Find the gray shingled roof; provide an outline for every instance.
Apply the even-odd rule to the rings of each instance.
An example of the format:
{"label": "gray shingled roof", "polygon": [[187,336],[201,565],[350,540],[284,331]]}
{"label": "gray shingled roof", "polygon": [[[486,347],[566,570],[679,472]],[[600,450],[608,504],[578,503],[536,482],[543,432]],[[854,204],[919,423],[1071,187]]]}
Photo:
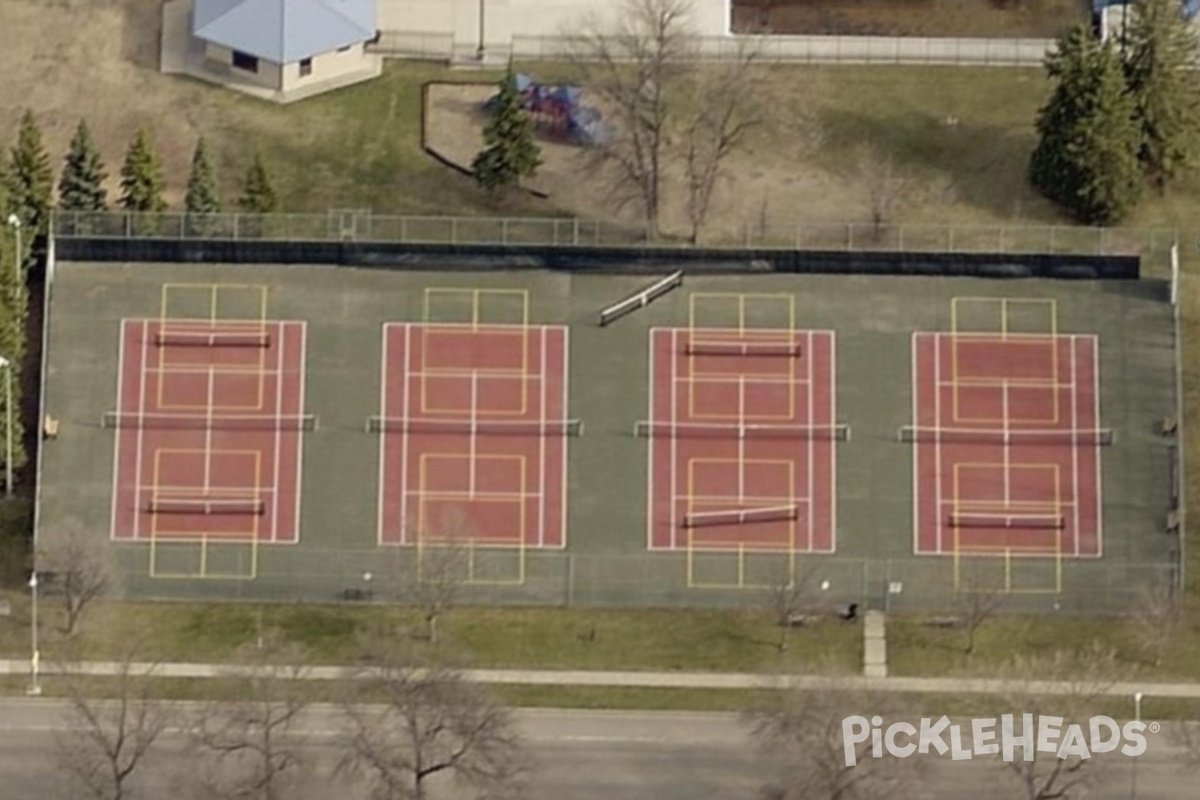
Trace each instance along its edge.
{"label": "gray shingled roof", "polygon": [[193,15],[193,34],[199,38],[278,63],[289,63],[370,39],[375,35],[376,23],[375,0],[196,0]]}

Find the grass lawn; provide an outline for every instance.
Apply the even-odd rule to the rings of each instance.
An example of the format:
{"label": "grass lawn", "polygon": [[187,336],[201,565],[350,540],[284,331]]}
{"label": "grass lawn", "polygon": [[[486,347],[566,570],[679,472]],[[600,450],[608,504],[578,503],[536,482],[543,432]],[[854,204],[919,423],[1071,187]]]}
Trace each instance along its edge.
{"label": "grass lawn", "polygon": [[[800,670],[817,661],[854,672],[860,663],[861,628],[834,620],[787,631],[787,651],[778,650],[779,631],[765,616],[729,611],[694,611],[464,608],[451,611],[439,624],[441,642],[471,666],[500,668],[768,672]],[[114,657],[132,640],[139,643],[138,659],[151,660],[216,662],[228,658],[237,647],[255,641],[259,629],[277,628],[290,640],[305,644],[315,663],[338,664],[353,663],[359,636],[383,624],[388,630],[419,631],[419,617],[408,609],[299,605],[177,604],[111,603],[95,607],[74,644],[86,659]],[[19,595],[14,598],[14,619],[0,626],[0,654],[17,659],[28,655],[27,601]],[[42,626],[45,658],[54,659],[64,644],[48,606],[42,606],[47,620]]]}
{"label": "grass lawn", "polygon": [[[833,167],[865,144],[915,176],[913,221],[1038,225],[1065,221],[1027,188],[1023,171],[1034,140],[1032,119],[1048,88],[1040,70],[980,68],[818,66],[760,68],[761,90],[785,120],[796,120],[791,142],[785,124],[758,147],[784,146],[796,172],[823,170],[837,180],[811,203],[779,206],[791,219],[838,213],[857,220],[863,211],[850,201],[856,178]],[[254,150],[262,151],[274,172],[287,210],[323,211],[331,207],[369,207],[380,213],[555,213],[549,204],[532,202],[498,211],[469,181],[434,162],[420,149],[420,86],[428,80],[486,80],[492,76],[453,72],[437,66],[390,62],[381,79],[283,108],[213,89],[204,91],[210,135],[227,183]],[[849,670],[858,667],[861,628],[831,623],[788,632],[789,648],[782,655],[774,645],[778,633],[769,622],[731,611],[601,611],[550,609],[464,609],[450,613],[442,626],[447,639],[482,667],[751,671],[796,669],[826,656]],[[334,607],[111,603],[96,609],[79,640],[86,655],[104,658],[130,630],[150,641],[149,658],[216,661],[255,636],[260,626],[275,627],[308,646],[319,663],[346,662],[352,657],[356,632],[383,620],[402,626],[415,626],[416,618],[401,610]],[[1124,623],[1101,619],[1004,617],[989,621],[981,631],[978,651],[968,659],[959,652],[960,633],[931,629],[903,617],[889,620],[889,651],[893,673],[949,675],[967,669],[982,672],[1020,650],[1047,651],[1105,641],[1136,662]],[[1136,225],[1181,227],[1185,273],[1183,346],[1189,354],[1200,345],[1200,278],[1195,250],[1195,220],[1200,219],[1200,180],[1194,177],[1163,196],[1149,196],[1131,222]],[[1200,669],[1200,636],[1194,632],[1178,641],[1161,668],[1144,671],[1150,678],[1196,677]],[[13,592],[14,618],[0,621],[0,654],[18,658],[28,653],[25,595]],[[1189,497],[1200,488],[1200,421],[1188,424]],[[1200,599],[1200,524],[1188,550],[1190,599]],[[1185,378],[1189,420],[1200,399],[1200,371],[1188,369]],[[47,658],[58,644],[45,626]]]}

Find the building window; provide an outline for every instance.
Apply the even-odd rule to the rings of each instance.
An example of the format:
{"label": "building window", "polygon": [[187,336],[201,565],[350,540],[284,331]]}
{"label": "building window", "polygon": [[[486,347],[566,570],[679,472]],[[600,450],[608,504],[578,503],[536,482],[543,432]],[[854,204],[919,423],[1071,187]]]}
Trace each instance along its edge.
{"label": "building window", "polygon": [[301,60],[299,63],[299,73],[300,77],[306,77],[312,74],[312,58],[310,57]]}
{"label": "building window", "polygon": [[232,54],[232,62],[234,67],[254,73],[258,73],[258,58],[254,56],[235,50]]}

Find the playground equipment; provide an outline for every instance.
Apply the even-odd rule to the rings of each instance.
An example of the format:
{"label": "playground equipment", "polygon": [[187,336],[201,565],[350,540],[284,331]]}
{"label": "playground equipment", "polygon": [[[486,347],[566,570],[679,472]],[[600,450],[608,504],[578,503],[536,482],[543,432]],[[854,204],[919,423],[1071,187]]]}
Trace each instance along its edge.
{"label": "playground equipment", "polygon": [[[542,85],[526,75],[518,74],[515,78],[517,88],[523,99],[524,107],[531,117],[538,131],[557,139],[589,147],[602,146],[611,140],[611,130],[598,110],[580,103],[582,91],[579,87],[567,85]],[[494,95],[485,102],[484,109],[491,111],[499,95]]]}

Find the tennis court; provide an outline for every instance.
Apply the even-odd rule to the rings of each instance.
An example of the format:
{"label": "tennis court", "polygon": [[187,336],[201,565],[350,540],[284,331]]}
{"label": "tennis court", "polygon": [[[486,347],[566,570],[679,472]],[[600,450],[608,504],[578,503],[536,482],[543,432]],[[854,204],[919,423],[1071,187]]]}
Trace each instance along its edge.
{"label": "tennis court", "polygon": [[[1055,303],[1014,298],[954,298],[954,322],[970,315],[976,324],[947,333],[917,332],[913,338],[913,425],[901,431],[903,440],[913,442],[914,546],[916,554],[953,555],[956,587],[978,584],[978,575],[990,570],[989,588],[1060,591],[1062,558],[1099,557],[1102,550],[1100,494],[1102,445],[1111,443],[1113,432],[1100,429],[1098,343],[1096,335],[1057,334]],[[994,331],[981,331],[989,318],[997,323]]]}
{"label": "tennis court", "polygon": [[[690,327],[652,329],[649,336],[649,418],[638,423],[635,433],[648,439],[647,533],[649,550],[685,551],[689,586],[728,586],[767,585],[793,573],[795,554],[835,551],[836,439],[844,429],[836,424],[833,332],[794,329],[794,300],[786,295],[689,293]],[[786,307],[788,324],[781,328],[748,327],[746,307]],[[734,323],[734,327],[703,327],[708,320]],[[782,559],[763,559],[768,554],[782,555]]]}
{"label": "tennis court", "polygon": [[[427,292],[425,318],[462,316],[461,322],[388,323],[383,326],[380,414],[368,421],[368,431],[380,434],[379,541],[381,545],[450,546],[467,548],[467,577],[474,582],[484,581],[481,550],[502,551],[487,555],[492,580],[524,581],[526,548],[563,548],[566,536],[567,436],[579,433],[579,425],[567,418],[567,333],[565,327],[529,324],[525,298],[501,295],[501,305],[520,306],[519,322],[485,322],[493,293],[483,289],[438,289]],[[451,295],[462,298],[469,309],[436,310]]]}
{"label": "tennis court", "polygon": [[409,597],[415,582],[454,578],[468,603],[684,606],[759,605],[780,584],[806,585],[820,606],[866,601],[885,608],[943,609],[978,589],[1005,591],[1022,611],[1121,609],[1172,574],[1169,514],[1178,495],[1173,439],[1160,432],[1174,407],[1171,307],[1153,287],[1137,282],[770,274],[615,273],[488,266],[468,269],[360,269],[334,266],[60,263],[51,304],[46,413],[60,422],[57,437],[45,443],[39,531],[92,528],[108,540],[125,590],[140,597],[342,601]]}
{"label": "tennis court", "polygon": [[[111,538],[151,544],[150,574],[161,577],[195,577],[228,576],[213,557],[218,547],[239,545],[254,552],[259,544],[293,544],[299,541],[300,473],[304,431],[314,426],[303,410],[305,323],[222,318],[220,298],[240,294],[266,298],[262,288],[170,285],[163,288],[163,315],[154,319],[126,319],[122,321],[115,411],[104,414],[103,427],[114,428]],[[180,297],[209,295],[213,312],[207,319],[176,315]],[[252,578],[256,560],[238,552],[236,576]]]}

